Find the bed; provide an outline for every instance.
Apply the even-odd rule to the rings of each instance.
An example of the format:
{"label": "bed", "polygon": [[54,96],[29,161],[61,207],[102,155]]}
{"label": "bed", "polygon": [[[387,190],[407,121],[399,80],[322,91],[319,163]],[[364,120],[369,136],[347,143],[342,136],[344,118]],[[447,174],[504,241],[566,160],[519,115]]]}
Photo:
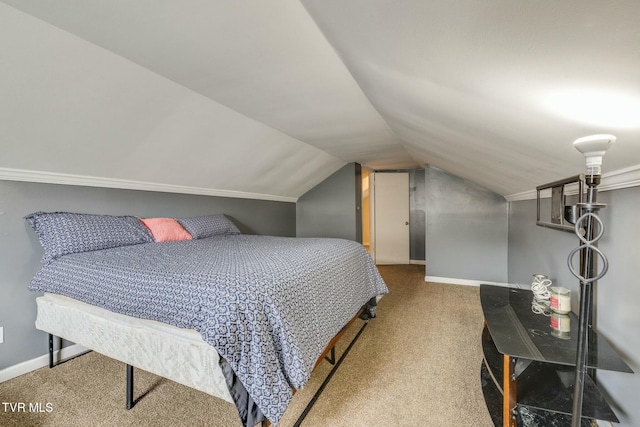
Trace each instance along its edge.
{"label": "bed", "polygon": [[[373,317],[376,298],[389,292],[363,245],[348,240],[242,235],[225,216],[177,219],[191,239],[162,241],[136,217],[115,217],[60,213],[36,213],[27,217],[44,247],[43,267],[37,272],[30,285],[30,290],[46,293],[37,299],[38,313],[36,327],[51,334],[65,338],[106,355],[234,403],[245,426],[265,418],[277,425],[296,389],[304,387],[317,361],[331,340],[363,309]],[[114,226],[121,227],[114,239]],[[107,221],[96,227],[96,222]]]}

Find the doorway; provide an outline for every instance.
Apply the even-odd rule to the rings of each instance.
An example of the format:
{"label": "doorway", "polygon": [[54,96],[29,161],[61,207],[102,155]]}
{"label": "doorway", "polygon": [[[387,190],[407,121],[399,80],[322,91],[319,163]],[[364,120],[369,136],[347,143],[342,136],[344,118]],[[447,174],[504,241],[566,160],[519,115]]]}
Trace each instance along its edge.
{"label": "doorway", "polygon": [[409,200],[409,173],[405,172],[378,172],[372,174],[374,183],[373,188],[373,225],[375,240],[374,253],[376,264],[410,264]]}

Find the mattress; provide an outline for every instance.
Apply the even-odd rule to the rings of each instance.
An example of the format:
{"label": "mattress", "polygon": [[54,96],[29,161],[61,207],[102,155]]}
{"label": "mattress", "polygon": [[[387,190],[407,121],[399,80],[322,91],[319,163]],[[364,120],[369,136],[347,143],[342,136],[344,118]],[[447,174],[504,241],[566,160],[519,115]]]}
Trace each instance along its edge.
{"label": "mattress", "polygon": [[112,358],[228,401],[234,403],[219,364],[220,357],[215,348],[205,342],[196,330],[176,327],[156,321],[136,318],[116,313],[63,296],[49,293],[37,298],[37,311],[36,328],[74,342]]}

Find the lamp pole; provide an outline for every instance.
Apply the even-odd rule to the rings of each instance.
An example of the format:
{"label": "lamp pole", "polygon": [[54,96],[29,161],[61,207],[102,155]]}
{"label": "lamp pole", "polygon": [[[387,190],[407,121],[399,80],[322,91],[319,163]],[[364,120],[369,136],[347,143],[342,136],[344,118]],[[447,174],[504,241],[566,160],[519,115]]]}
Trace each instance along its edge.
{"label": "lamp pole", "polygon": [[[572,411],[572,427],[580,427],[581,423],[584,382],[589,354],[589,342],[593,325],[593,296],[594,286],[600,278],[604,276],[608,269],[608,261],[604,254],[598,249],[597,244],[604,231],[603,224],[598,215],[599,210],[607,205],[597,202],[598,185],[601,181],[601,169],[602,157],[606,151],[616,139],[613,135],[596,135],[575,140],[574,147],[579,151],[583,153],[586,159],[587,169],[585,180],[587,187],[586,203],[577,203],[581,214],[575,225],[575,231],[582,244],[570,253],[567,261],[570,271],[580,280],[580,305],[574,389]],[[572,263],[573,256],[580,251],[580,272],[576,272]],[[596,256],[600,256],[603,262],[601,271],[597,272]]]}

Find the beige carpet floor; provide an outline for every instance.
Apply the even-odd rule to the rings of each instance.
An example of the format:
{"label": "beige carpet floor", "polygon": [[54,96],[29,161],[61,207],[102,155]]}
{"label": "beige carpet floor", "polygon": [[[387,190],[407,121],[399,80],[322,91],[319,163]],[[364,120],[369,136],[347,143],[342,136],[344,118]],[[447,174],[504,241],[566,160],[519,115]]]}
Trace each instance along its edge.
{"label": "beige carpet floor", "polygon": [[[380,270],[391,291],[379,302],[377,319],[372,320],[304,421],[301,426],[458,426],[493,427],[484,402],[480,382],[482,312],[480,306],[478,288],[424,282],[424,266],[381,266]],[[12,412],[0,403],[0,426],[241,426],[233,405],[149,373],[136,369],[135,394],[137,405],[130,411],[124,409],[125,365],[92,352],[51,369],[43,368],[0,384],[0,402],[41,403],[43,412]],[[278,426],[291,427],[332,367],[323,362],[315,371],[309,384],[297,393]],[[336,346],[338,358],[362,324],[359,320]]]}

